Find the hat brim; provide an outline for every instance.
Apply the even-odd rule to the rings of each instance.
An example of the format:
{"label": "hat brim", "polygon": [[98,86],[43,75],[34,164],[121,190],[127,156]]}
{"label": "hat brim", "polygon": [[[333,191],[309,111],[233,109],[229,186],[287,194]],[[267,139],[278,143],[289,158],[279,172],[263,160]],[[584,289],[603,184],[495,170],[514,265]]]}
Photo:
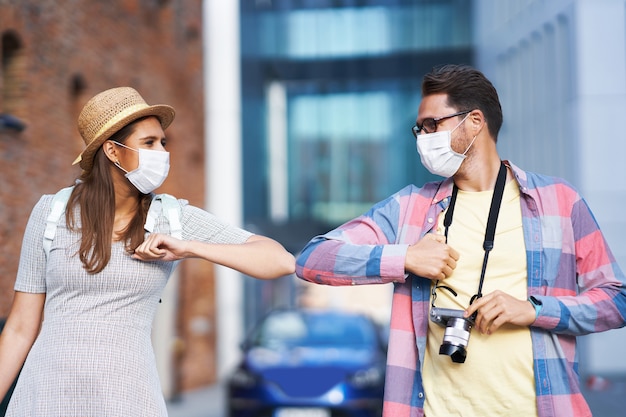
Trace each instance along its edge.
{"label": "hat brim", "polygon": [[163,129],[164,130],[171,124],[175,116],[175,112],[174,108],[168,105],[160,104],[158,105],[146,106],[120,118],[112,123],[96,136],[83,151],[74,161],[72,165],[79,163],[80,167],[85,171],[90,171],[93,165],[94,156],[96,152],[104,142],[121,129],[128,124],[138,119],[149,116],[154,116],[158,118]]}

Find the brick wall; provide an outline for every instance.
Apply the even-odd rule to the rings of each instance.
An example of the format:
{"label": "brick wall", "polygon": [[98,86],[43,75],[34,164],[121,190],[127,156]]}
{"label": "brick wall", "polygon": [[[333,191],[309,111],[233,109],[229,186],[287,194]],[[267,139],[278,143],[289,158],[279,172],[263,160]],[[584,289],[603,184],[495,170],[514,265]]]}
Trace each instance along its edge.
{"label": "brick wall", "polygon": [[[76,118],[85,101],[98,92],[111,87],[126,85],[136,88],[150,104],[167,103],[177,108],[177,118],[167,132],[172,165],[169,178],[161,190],[189,200],[192,204],[202,207],[204,200],[203,98],[201,0],[121,0],[99,1],[45,0],[0,0],[0,34],[9,34],[20,41],[20,47],[11,64],[2,66],[9,74],[3,74],[0,81],[8,84],[0,98],[0,113],[9,112],[23,121],[27,127],[21,132],[0,130],[0,317],[6,317],[11,303],[23,232],[31,209],[42,194],[51,193],[73,182],[80,172],[70,164],[84,147],[76,128]],[[214,324],[214,286],[212,268],[207,262],[195,262],[181,265],[181,308],[193,306],[194,311],[179,311],[179,332],[185,347],[179,363],[179,380],[176,384],[183,391],[215,380],[214,340],[208,335],[200,339],[187,330],[189,317],[203,316]]]}

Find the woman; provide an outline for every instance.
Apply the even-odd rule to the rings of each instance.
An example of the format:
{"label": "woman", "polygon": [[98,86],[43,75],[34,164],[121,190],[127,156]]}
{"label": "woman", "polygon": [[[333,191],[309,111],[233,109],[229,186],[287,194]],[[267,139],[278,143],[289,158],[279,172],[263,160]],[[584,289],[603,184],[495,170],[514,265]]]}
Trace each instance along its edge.
{"label": "woman", "polygon": [[[54,196],[44,195],[34,208],[26,228],[11,311],[0,339],[0,396],[4,395],[23,365],[21,373],[6,416],[166,416],[167,412],[159,383],[150,337],[152,321],[163,289],[177,261],[185,258],[199,257],[261,279],[277,278],[295,272],[295,259],[278,242],[229,225],[184,200],[174,200],[174,215],[163,209],[165,201],[154,199],[152,191],[162,184],[169,170],[169,155],[165,150],[165,130],[174,119],[174,109],[166,105],[148,105],[133,88],[121,87],[105,91],[92,98],[82,110],[77,124],[87,147],[77,159],[83,171],[67,200],[65,212],[56,223],[49,219]],[[176,228],[182,239],[174,238]],[[50,243],[44,244],[44,231]],[[47,223],[53,237],[48,236]]]}

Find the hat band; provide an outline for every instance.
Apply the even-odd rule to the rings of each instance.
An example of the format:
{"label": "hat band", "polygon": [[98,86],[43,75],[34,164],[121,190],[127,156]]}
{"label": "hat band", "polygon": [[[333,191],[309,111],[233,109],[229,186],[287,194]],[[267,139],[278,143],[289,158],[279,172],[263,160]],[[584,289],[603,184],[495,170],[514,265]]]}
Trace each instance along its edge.
{"label": "hat band", "polygon": [[144,109],[150,107],[146,104],[135,104],[125,109],[121,112],[117,114],[112,118],[104,125],[100,128],[94,137],[94,139],[97,138],[117,123],[124,119],[130,115]]}
{"label": "hat band", "polygon": [[[130,115],[150,107],[146,103],[133,104],[135,105],[130,106],[117,114],[101,127],[88,144],[86,144],[86,150],[98,138],[104,133],[116,124],[123,120]],[[72,166],[82,161],[83,153],[86,151],[84,151],[73,161]]]}

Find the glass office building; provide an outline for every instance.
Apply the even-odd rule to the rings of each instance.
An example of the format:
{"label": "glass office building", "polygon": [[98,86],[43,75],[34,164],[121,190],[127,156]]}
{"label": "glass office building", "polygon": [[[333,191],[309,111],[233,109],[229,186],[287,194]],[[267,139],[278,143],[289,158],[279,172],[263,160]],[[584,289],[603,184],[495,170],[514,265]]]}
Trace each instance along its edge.
{"label": "glass office building", "polygon": [[[263,233],[277,237],[295,254],[316,233],[320,233],[366,211],[370,206],[410,183],[420,184],[433,178],[421,165],[410,130],[415,121],[419,100],[422,75],[436,65],[447,63],[472,63],[471,1],[462,0],[242,0],[240,4],[241,20],[244,219],[247,224],[257,225]],[[262,294],[256,286],[268,283],[249,282],[249,289]],[[275,300],[264,300],[271,305]]]}

